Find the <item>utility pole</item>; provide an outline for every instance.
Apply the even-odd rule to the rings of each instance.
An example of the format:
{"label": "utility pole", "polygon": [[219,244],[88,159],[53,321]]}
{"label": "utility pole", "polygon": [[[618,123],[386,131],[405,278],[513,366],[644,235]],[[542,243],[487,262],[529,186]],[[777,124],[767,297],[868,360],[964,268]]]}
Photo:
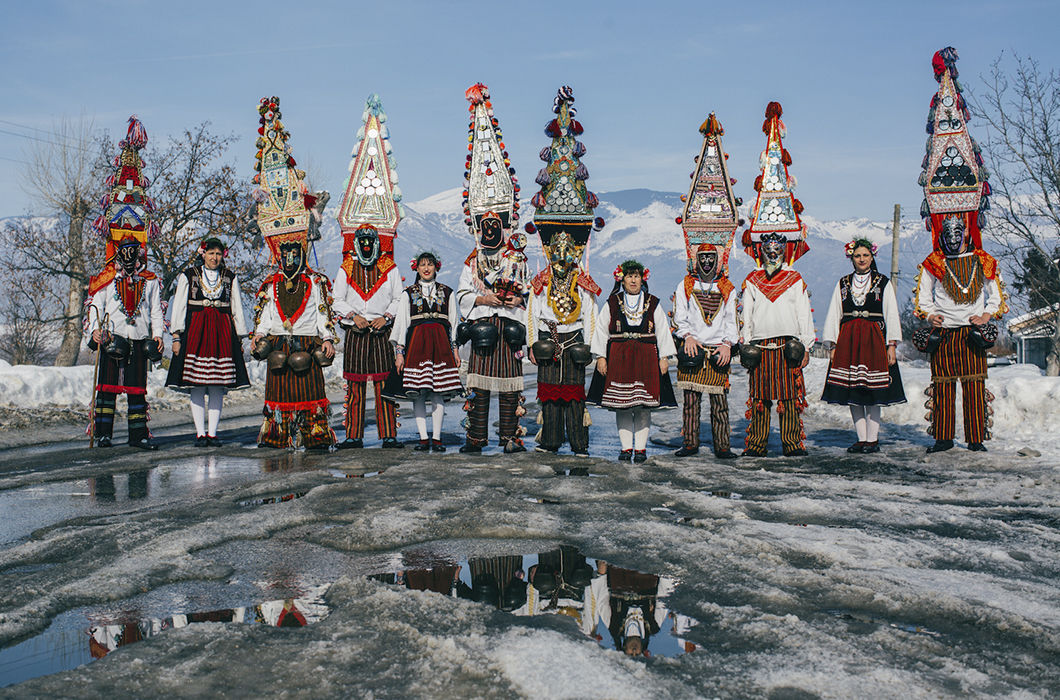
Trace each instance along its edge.
{"label": "utility pole", "polygon": [[899,233],[901,208],[900,204],[894,204],[894,210],[892,232],[893,239],[892,244],[891,276],[892,284],[897,279],[899,272]]}

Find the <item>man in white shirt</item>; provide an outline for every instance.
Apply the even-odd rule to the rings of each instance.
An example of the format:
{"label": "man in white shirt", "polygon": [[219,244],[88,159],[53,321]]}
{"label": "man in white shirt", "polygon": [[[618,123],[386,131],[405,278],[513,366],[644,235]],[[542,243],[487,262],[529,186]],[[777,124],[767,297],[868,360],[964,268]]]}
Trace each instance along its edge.
{"label": "man in white shirt", "polygon": [[955,213],[943,218],[939,240],[940,248],[927,257],[919,268],[914,296],[915,312],[941,332],[941,343],[931,356],[932,384],[928,391],[931,422],[927,431],[937,440],[926,452],[933,453],[952,449],[955,432],[956,381],[961,381],[965,438],[971,451],[985,451],[984,441],[989,439],[988,404],[992,397],[985,387],[987,368],[985,343],[975,340],[989,336],[996,337],[996,328],[989,324],[991,318],[999,318],[1007,310],[997,261],[983,250],[969,246],[965,214]]}
{"label": "man in white shirt", "polygon": [[786,456],[806,456],[801,410],[807,405],[802,370],[808,363],[810,349],[815,341],[811,307],[806,285],[799,273],[785,266],[786,248],[799,245],[776,233],[762,233],[759,242],[752,243],[754,256],[759,266],[748,275],[741,288],[742,304],[741,324],[742,364],[748,365],[750,418],[744,456],[759,457],[766,456],[772,403],[776,400],[783,451]]}
{"label": "man in white shirt", "polygon": [[377,430],[383,448],[399,448],[403,446],[397,440],[396,403],[382,397],[383,382],[395,367],[394,349],[389,340],[390,330],[403,290],[401,274],[390,256],[382,255],[378,230],[373,226],[365,223],[357,229],[355,235],[343,237],[354,239],[352,249],[347,247],[341,267],[336,274],[334,310],[346,332],[344,350],[344,377],[347,382],[345,421],[346,439],[338,445],[339,449],[363,447],[367,381],[371,380],[374,386]]}
{"label": "man in white shirt", "polygon": [[677,387],[684,390],[683,427],[683,446],[674,456],[684,457],[698,454],[702,395],[709,395],[713,449],[716,457],[726,460],[737,456],[730,450],[730,431],[727,399],[731,350],[739,335],[736,314],[736,296],[733,284],[724,274],[717,246],[705,242],[697,247],[693,261],[695,274],[688,274],[675,291],[673,321],[676,327],[675,336],[680,345],[677,380]]}

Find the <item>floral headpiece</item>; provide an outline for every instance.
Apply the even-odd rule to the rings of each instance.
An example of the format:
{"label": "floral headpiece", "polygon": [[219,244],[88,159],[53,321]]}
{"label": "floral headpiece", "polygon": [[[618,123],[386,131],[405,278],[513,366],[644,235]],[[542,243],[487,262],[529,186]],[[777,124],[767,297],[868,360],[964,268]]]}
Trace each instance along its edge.
{"label": "floral headpiece", "polygon": [[650,274],[650,269],[645,267],[635,260],[628,260],[616,266],[613,275],[616,282],[620,282],[626,274],[633,272],[640,272],[643,280],[648,281]]}
{"label": "floral headpiece", "polygon": [[197,255],[203,256],[209,247],[218,247],[222,248],[223,258],[227,258],[229,253],[228,246],[218,238],[212,236],[203,240],[197,249]]}
{"label": "floral headpiece", "polygon": [[878,245],[866,239],[860,238],[855,238],[845,245],[844,249],[846,257],[851,258],[855,250],[859,247],[864,247],[869,249],[874,258],[878,251]]}
{"label": "floral headpiece", "polygon": [[423,259],[429,259],[435,264],[436,271],[440,271],[442,267],[442,259],[433,251],[422,251],[416,258],[415,258],[410,261],[410,266],[412,271],[417,271],[419,262]]}

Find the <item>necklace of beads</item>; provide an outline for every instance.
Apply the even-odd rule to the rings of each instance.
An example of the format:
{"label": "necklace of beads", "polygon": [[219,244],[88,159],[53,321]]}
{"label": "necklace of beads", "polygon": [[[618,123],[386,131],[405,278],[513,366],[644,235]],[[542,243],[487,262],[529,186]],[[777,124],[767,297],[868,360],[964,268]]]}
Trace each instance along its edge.
{"label": "necklace of beads", "polygon": [[[224,277],[220,270],[208,270],[202,266],[199,273],[199,282],[204,296],[210,299],[216,299],[221,296],[224,286]],[[208,283],[209,272],[214,272],[217,276],[217,281],[212,285]]]}
{"label": "necklace of beads", "polygon": [[[136,319],[140,314],[146,295],[144,292],[146,284],[127,276],[120,276],[115,280],[114,289],[114,297],[123,311],[126,317],[126,323],[129,325],[135,325]],[[121,291],[123,284],[131,288],[131,292],[138,295],[136,306],[130,314],[129,310]]]}
{"label": "necklace of beads", "polygon": [[967,285],[963,285],[954,273],[949,265],[946,265],[946,269],[949,276],[957,287],[961,291],[963,295],[968,295],[975,280],[979,265],[978,259],[975,259],[969,275]]}
{"label": "necklace of beads", "polygon": [[623,292],[622,299],[622,306],[623,312],[631,325],[638,325],[641,321],[644,311],[644,299],[643,294],[636,295],[636,303],[632,306],[629,305],[628,300],[629,294]]}

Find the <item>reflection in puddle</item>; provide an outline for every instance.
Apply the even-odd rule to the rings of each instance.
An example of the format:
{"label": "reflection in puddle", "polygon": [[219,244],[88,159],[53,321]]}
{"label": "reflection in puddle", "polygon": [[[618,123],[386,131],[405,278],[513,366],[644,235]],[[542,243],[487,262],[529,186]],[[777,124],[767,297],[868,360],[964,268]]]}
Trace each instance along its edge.
{"label": "reflection in puddle", "polygon": [[414,590],[429,591],[487,604],[517,616],[557,614],[572,618],[582,631],[606,648],[622,650],[629,656],[675,656],[695,650],[695,645],[682,637],[697,623],[694,619],[670,610],[666,602],[677,584],[672,578],[639,572],[583,556],[575,547],[561,546],[545,553],[471,558],[458,562],[420,550],[404,553],[402,557],[405,567],[392,572],[373,574],[368,578]]}
{"label": "reflection in puddle", "polygon": [[325,617],[328,611],[322,597],[328,587],[322,586],[311,590],[307,596],[268,601],[257,605],[198,612],[180,613],[161,619],[140,617],[135,610],[106,614],[80,611],[59,616],[43,634],[0,651],[0,688],[37,677],[68,670],[103,657],[119,648],[152,637],[170,629],[178,629],[194,623],[207,622],[258,624],[276,627],[300,627],[317,622]]}
{"label": "reflection in puddle", "polygon": [[868,633],[881,626],[891,627],[905,632],[933,637],[941,637],[940,633],[918,625],[891,621],[865,614],[842,609],[831,609],[826,611],[829,614],[845,621],[857,631]]}

